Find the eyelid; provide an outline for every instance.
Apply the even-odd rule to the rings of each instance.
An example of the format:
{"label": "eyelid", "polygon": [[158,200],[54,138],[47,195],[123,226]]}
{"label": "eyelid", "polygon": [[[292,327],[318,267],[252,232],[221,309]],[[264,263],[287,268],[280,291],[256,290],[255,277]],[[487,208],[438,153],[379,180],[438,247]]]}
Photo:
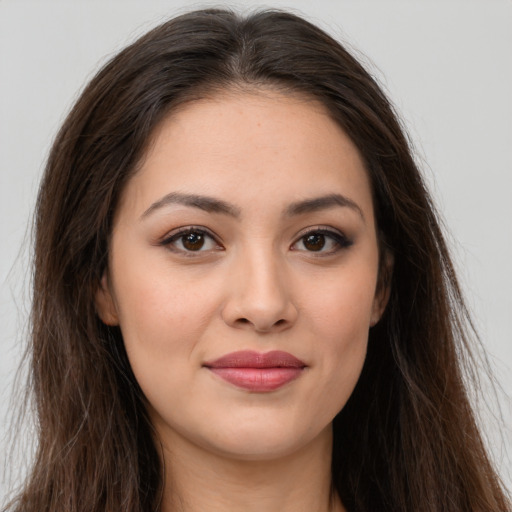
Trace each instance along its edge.
{"label": "eyelid", "polygon": [[204,226],[193,225],[183,226],[170,231],[157,243],[157,244],[165,247],[174,252],[188,256],[199,256],[201,253],[210,252],[210,250],[189,251],[183,250],[173,246],[173,242],[179,239],[180,237],[190,233],[199,233],[212,239],[216,245],[216,250],[224,250],[224,248],[215,234],[210,230]]}
{"label": "eyelid", "polygon": [[310,234],[321,234],[332,238],[339,246],[337,250],[331,251],[301,251],[304,252],[309,252],[318,256],[325,256],[334,254],[340,250],[345,249],[353,245],[353,240],[340,230],[331,226],[319,225],[309,227],[302,230],[297,234],[294,241],[291,246],[291,250],[295,250],[292,248],[305,237]]}
{"label": "eyelid", "polygon": [[[189,225],[173,229],[158,241],[158,245],[163,246],[176,253],[192,257],[217,250],[225,250],[224,246],[219,242],[219,238],[209,229],[204,226],[194,225]],[[323,225],[306,227],[295,236],[295,240],[291,245],[290,249],[302,252],[308,252],[317,256],[326,256],[334,254],[341,250],[349,247],[353,244],[353,240],[348,237],[339,229]],[[181,237],[190,233],[199,233],[211,239],[217,246],[213,249],[200,250],[196,251],[181,249],[173,245]],[[309,251],[294,248],[302,239],[311,234],[320,234],[330,238],[337,244],[336,249],[328,251]]]}

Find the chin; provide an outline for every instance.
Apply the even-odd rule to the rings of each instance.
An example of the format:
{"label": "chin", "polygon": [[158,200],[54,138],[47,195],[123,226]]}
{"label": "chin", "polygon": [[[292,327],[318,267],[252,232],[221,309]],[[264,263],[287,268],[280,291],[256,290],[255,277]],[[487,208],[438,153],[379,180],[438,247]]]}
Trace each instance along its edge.
{"label": "chin", "polygon": [[239,460],[262,461],[284,458],[299,452],[318,442],[331,442],[331,423],[322,429],[306,428],[297,429],[288,427],[282,423],[278,425],[270,422],[264,424],[237,425],[234,431],[224,430],[205,442],[209,445],[204,447],[225,457]]}

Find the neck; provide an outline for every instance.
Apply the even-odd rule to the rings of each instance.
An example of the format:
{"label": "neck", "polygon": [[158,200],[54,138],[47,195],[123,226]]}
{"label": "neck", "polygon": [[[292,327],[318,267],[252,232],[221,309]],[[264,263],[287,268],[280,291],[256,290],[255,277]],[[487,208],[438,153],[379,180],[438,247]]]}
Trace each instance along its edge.
{"label": "neck", "polygon": [[311,443],[295,452],[278,458],[262,460],[242,460],[219,454],[206,451],[181,438],[173,439],[172,446],[168,443],[163,449],[165,469],[165,478],[161,512],[202,512],[206,510],[213,512],[229,512],[241,510],[247,512],[340,512],[344,510],[337,495],[331,493],[331,463],[332,435],[329,427],[325,432]]}

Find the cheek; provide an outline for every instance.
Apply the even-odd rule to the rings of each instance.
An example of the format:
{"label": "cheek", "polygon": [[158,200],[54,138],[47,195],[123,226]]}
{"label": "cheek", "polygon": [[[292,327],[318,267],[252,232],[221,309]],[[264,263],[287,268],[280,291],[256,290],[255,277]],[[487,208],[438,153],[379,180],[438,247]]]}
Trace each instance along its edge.
{"label": "cheek", "polygon": [[138,373],[150,373],[164,363],[168,364],[180,356],[189,357],[217,309],[216,299],[209,286],[199,290],[190,282],[164,268],[143,266],[125,271],[118,265],[120,279],[116,282],[116,304],[119,316],[119,321],[126,349],[134,372],[139,379]]}
{"label": "cheek", "polygon": [[309,303],[309,308],[313,315],[308,319],[320,345],[323,349],[323,357],[317,361],[325,377],[324,388],[319,404],[320,408],[325,408],[335,415],[345,404],[352,392],[359,378],[366,355],[369,330],[374,298],[375,286],[375,279],[367,274],[360,275],[353,273],[350,277],[346,276],[337,283],[333,282],[328,286],[324,286],[324,293],[312,296]]}
{"label": "cheek", "polygon": [[367,337],[373,310],[377,277],[376,272],[370,271],[374,267],[361,265],[360,269],[341,271],[336,275],[331,275],[322,281],[317,281],[318,292],[314,293],[309,293],[305,298],[304,310],[310,311],[311,321],[315,324],[315,328],[326,334],[327,338],[336,340],[343,346],[347,342],[358,339],[362,336]]}

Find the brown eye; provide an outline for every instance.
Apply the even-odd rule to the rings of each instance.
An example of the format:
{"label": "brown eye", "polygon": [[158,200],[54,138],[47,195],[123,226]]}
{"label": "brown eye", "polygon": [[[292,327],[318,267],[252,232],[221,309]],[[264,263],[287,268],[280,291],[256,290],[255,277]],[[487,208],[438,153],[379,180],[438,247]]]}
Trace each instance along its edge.
{"label": "brown eye", "polygon": [[333,255],[351,246],[353,242],[340,232],[323,228],[319,228],[310,231],[299,238],[291,247],[292,250],[297,251],[301,251],[307,253],[316,253],[323,256]]}
{"label": "brown eye", "polygon": [[187,234],[182,236],[182,244],[185,249],[191,251],[197,251],[203,248],[205,241],[204,234],[197,232],[191,232]]}
{"label": "brown eye", "polygon": [[161,242],[162,245],[175,252],[187,254],[194,253],[194,252],[199,253],[216,250],[222,250],[222,247],[218,244],[213,236],[204,230],[199,228],[186,228],[172,234]]}
{"label": "brown eye", "polygon": [[320,233],[313,233],[315,234],[310,234],[304,237],[303,238],[303,244],[306,249],[310,251],[320,251],[324,248],[326,240],[324,235]]}

